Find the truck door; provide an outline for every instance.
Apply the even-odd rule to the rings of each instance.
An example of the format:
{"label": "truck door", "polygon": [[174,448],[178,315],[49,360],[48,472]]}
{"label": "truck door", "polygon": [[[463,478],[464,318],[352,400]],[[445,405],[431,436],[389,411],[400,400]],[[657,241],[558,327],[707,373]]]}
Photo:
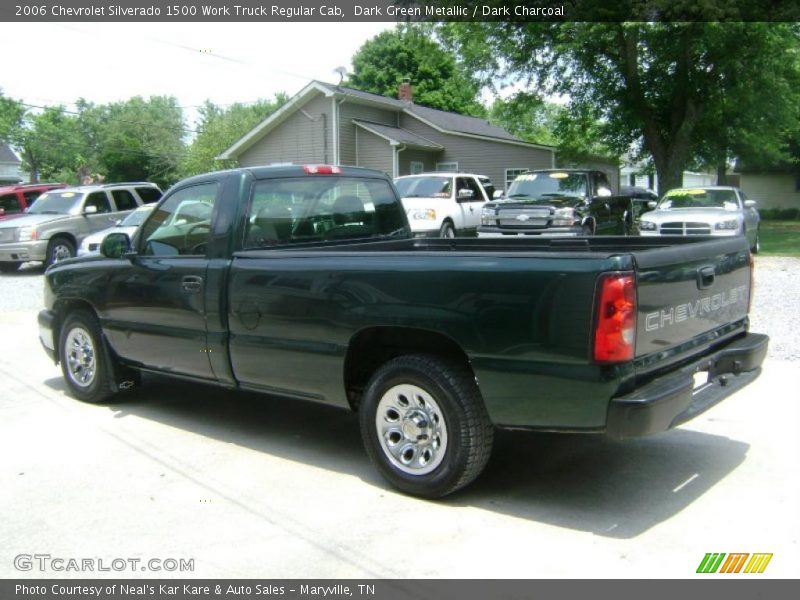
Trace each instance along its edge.
{"label": "truck door", "polygon": [[206,310],[216,311],[219,307],[209,306],[220,294],[206,293],[206,279],[209,262],[207,251],[211,226],[220,187],[216,180],[181,188],[171,193],[161,206],[141,226],[135,245],[138,253],[112,274],[109,282],[105,330],[114,350],[122,357],[153,369],[208,379],[214,378],[208,354],[206,320]]}
{"label": "truck door", "polygon": [[[480,223],[480,219],[481,209],[485,201],[482,189],[476,180],[472,177],[458,177],[456,180],[456,201],[459,205],[463,221],[463,224],[460,229],[471,231],[475,231]],[[472,195],[461,194],[462,190],[468,190]]]}

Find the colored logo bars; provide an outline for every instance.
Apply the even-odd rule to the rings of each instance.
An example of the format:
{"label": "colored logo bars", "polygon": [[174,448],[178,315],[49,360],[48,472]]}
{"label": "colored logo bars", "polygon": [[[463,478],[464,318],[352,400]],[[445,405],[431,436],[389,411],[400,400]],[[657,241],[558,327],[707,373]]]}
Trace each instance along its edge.
{"label": "colored logo bars", "polygon": [[697,569],[697,573],[763,573],[771,559],[773,555],[772,553],[733,553],[729,554],[721,553],[706,553]]}

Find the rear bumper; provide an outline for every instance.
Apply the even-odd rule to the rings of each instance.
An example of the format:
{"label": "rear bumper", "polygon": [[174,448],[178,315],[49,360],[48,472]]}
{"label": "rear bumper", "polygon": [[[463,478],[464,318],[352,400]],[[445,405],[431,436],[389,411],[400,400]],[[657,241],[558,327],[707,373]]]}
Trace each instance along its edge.
{"label": "rear bumper", "polygon": [[[759,375],[761,365],[766,355],[769,338],[761,334],[749,333],[719,350],[677,370],[657,378],[628,394],[612,399],[608,410],[606,434],[618,438],[636,437],[660,432],[677,426],[697,416],[751,382]],[[708,371],[708,383],[694,389],[694,374]]]}

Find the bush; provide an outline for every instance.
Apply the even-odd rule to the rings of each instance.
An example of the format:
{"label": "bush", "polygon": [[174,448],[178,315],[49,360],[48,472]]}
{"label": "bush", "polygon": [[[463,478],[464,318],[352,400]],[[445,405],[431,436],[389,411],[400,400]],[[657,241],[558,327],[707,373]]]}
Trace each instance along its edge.
{"label": "bush", "polygon": [[759,209],[759,214],[763,220],[800,220],[800,209],[796,208],[765,208],[763,209]]}

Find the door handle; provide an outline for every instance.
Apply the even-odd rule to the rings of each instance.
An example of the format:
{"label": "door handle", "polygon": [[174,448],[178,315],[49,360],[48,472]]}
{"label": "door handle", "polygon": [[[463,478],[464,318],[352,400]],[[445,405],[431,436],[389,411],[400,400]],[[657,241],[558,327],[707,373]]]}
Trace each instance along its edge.
{"label": "door handle", "polygon": [[202,288],[203,279],[199,276],[194,276],[190,275],[188,276],[184,276],[181,281],[181,287],[183,291],[191,293],[195,293],[199,292]]}

